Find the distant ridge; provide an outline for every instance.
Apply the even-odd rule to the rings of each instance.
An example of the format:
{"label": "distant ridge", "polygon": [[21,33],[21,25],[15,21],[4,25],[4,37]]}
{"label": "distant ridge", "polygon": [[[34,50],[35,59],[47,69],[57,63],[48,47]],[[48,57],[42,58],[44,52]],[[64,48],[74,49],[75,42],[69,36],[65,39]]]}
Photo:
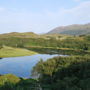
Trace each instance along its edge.
{"label": "distant ridge", "polygon": [[0,37],[19,37],[24,38],[22,37],[26,38],[33,37],[37,37],[38,35],[32,32],[25,32],[21,33],[17,32],[10,32],[12,33],[8,33],[0,34]]}
{"label": "distant ridge", "polygon": [[65,26],[58,27],[54,29],[47,33],[48,34],[64,34],[73,35],[77,35],[90,34],[90,23],[86,24],[76,24]]}

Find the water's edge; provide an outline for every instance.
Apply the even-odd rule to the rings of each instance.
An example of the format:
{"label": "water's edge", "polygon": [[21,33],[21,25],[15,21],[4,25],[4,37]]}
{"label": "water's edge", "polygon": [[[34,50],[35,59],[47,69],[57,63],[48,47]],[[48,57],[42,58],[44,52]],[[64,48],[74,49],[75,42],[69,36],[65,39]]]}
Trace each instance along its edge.
{"label": "water's edge", "polygon": [[2,58],[0,61],[0,74],[3,75],[1,74],[6,74],[10,73],[15,75],[19,77],[28,78],[30,78],[31,73],[33,66],[37,65],[35,64],[38,63],[40,59],[43,59],[45,61],[50,58],[52,58],[56,56],[64,56],[66,55],[62,55],[54,54],[53,55],[47,54],[34,54],[36,55],[28,56],[16,57]]}

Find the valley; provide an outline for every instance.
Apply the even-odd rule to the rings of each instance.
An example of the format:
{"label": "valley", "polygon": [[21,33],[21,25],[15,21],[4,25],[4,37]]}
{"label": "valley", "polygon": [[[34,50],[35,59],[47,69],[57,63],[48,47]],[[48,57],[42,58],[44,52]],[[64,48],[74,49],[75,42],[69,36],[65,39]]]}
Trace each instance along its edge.
{"label": "valley", "polygon": [[14,33],[0,34],[0,79],[0,90],[10,90],[41,90],[39,89],[46,90],[89,90],[90,88],[90,79],[89,81],[90,75],[89,76],[90,71],[90,36],[89,34],[81,35],[75,35],[55,34],[42,34],[42,35],[31,33],[33,32],[22,33],[12,32]]}

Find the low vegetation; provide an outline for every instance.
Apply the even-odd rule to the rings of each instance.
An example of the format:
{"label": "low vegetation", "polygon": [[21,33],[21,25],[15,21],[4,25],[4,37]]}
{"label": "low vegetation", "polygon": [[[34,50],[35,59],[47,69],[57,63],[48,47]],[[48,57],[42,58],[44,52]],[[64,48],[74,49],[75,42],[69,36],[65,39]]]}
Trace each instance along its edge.
{"label": "low vegetation", "polygon": [[43,89],[44,90],[90,90],[90,56],[70,56],[68,57],[56,57],[48,60],[44,62],[43,60],[42,62],[42,60],[37,63],[37,65],[33,68],[32,75],[36,75],[35,76],[39,75],[39,80]]}
{"label": "low vegetation", "polygon": [[46,47],[59,48],[65,48],[72,49],[77,50],[75,49],[81,50],[85,50],[89,51],[90,49],[90,38],[89,40],[90,36],[90,35],[86,35],[74,36],[57,35],[53,36],[55,35],[45,35],[38,37],[40,36],[36,36],[36,38],[34,37],[30,38],[30,37],[27,38],[22,36],[20,37],[17,36],[17,37],[12,36],[11,38],[10,34],[8,37],[3,37],[5,36],[1,37],[0,35],[0,49],[2,46],[6,46],[20,48],[27,48],[31,47],[29,48],[34,47],[44,47],[42,48]]}
{"label": "low vegetation", "polygon": [[23,56],[29,56],[35,54],[36,54],[36,52],[25,49],[17,48],[10,48],[12,47],[3,46],[0,50],[0,56],[1,58],[6,57],[10,57]]}
{"label": "low vegetation", "polygon": [[0,76],[0,90],[39,90],[38,81],[33,79],[25,79],[17,77],[11,74],[5,74],[7,75]]}
{"label": "low vegetation", "polygon": [[[12,33],[7,35],[0,35],[0,57],[4,57],[21,56],[30,55],[38,53],[48,53],[53,54],[58,53],[56,54],[61,54],[70,55],[66,57],[57,57],[50,59],[46,61],[40,60],[33,69],[32,72],[33,78],[34,76],[37,77],[38,75],[38,79],[37,80],[33,79],[26,79],[20,78],[10,74],[6,75],[1,75],[0,78],[0,90],[90,90],[90,35],[69,36],[61,35],[36,35],[32,33],[31,38],[29,35],[31,34],[29,33],[27,37],[27,33],[25,34],[16,33]],[[14,35],[16,36],[13,36]]]}

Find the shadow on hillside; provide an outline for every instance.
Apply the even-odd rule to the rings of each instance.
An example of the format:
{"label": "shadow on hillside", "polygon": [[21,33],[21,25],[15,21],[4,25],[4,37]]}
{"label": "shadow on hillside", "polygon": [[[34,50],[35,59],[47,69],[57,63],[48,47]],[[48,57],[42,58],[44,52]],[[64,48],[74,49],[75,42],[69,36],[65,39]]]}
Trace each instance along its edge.
{"label": "shadow on hillside", "polygon": [[59,71],[54,72],[52,76],[44,75],[45,76],[41,79],[41,83],[45,83],[41,85],[43,85],[44,88],[46,84],[49,88],[48,90],[90,90],[90,60],[87,60],[83,61],[83,60],[79,62],[77,61],[76,61],[72,63],[68,66],[67,67],[65,66],[61,69],[57,70]]}
{"label": "shadow on hillside", "polygon": [[68,49],[64,49],[50,48],[37,48],[33,47],[35,48],[27,48],[27,49],[37,52],[41,54],[55,54],[68,55],[81,55],[90,54],[90,52],[88,52],[81,50],[70,50],[72,49],[68,50],[70,49],[66,50]]}

